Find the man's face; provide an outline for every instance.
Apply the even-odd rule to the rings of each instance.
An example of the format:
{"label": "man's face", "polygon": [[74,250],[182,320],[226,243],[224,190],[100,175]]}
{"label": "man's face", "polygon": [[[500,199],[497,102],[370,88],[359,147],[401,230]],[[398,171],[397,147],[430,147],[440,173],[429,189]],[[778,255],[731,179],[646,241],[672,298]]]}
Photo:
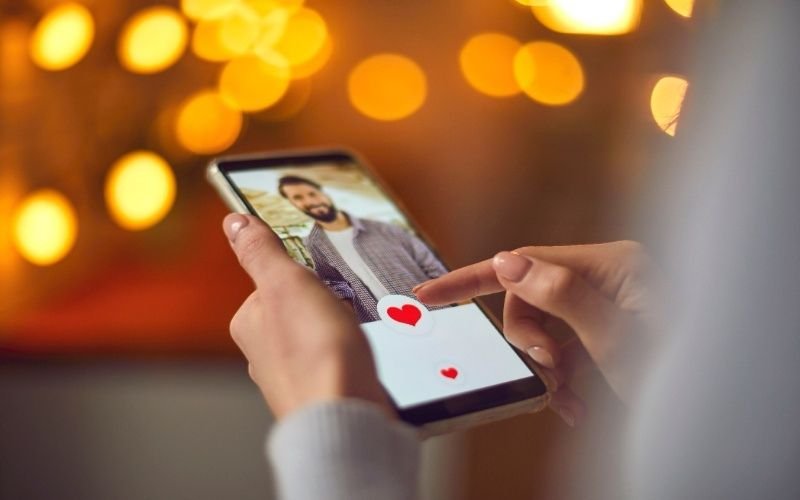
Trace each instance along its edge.
{"label": "man's face", "polygon": [[323,222],[331,222],[336,219],[338,212],[328,196],[312,186],[307,184],[288,184],[283,186],[283,191],[287,199],[299,210],[316,220]]}

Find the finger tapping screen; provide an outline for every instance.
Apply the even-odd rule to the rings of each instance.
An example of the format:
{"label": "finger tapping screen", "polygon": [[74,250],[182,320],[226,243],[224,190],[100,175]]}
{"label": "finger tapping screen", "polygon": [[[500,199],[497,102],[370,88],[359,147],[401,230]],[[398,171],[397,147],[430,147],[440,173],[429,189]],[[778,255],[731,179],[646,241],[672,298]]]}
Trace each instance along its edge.
{"label": "finger tapping screen", "polygon": [[271,166],[228,172],[229,178],[254,209],[280,237],[290,255],[299,262],[314,269],[319,278],[336,296],[350,307],[361,325],[375,356],[379,377],[399,408],[405,408],[534,376],[475,303],[470,302],[441,307],[427,307],[415,299],[412,289],[418,284],[445,274],[447,270],[429,246],[411,227],[401,211],[355,161],[325,161],[311,164]]}

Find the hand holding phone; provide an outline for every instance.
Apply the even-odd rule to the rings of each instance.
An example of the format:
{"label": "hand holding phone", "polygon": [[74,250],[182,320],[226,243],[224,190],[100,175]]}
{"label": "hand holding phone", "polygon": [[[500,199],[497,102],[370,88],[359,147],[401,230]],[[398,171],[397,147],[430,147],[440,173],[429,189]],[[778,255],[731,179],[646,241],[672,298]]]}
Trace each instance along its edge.
{"label": "hand holding phone", "polygon": [[[290,258],[273,232],[254,216],[231,214],[224,219],[223,228],[239,261],[256,285],[256,289],[244,302],[231,321],[231,335],[249,362],[250,376],[259,387],[277,419],[308,404],[346,397],[353,397],[376,403],[390,415],[395,415],[379,382],[368,344],[360,331],[352,313],[333,297],[310,271]],[[307,311],[313,311],[313,318],[308,318]]]}

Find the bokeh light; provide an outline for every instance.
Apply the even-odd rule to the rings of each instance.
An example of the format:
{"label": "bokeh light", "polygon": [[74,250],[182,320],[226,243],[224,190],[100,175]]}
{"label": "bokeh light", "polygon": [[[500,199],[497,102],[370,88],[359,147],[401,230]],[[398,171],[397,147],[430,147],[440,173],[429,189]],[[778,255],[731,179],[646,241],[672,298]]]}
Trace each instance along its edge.
{"label": "bokeh light", "polygon": [[195,21],[217,18],[229,11],[233,6],[240,4],[241,0],[181,0],[180,6],[183,13],[189,18]]}
{"label": "bokeh light", "polygon": [[245,4],[241,4],[220,20],[219,36],[219,40],[222,46],[233,54],[240,55],[244,54],[253,47],[261,32],[261,18],[255,10]]}
{"label": "bokeh light", "polygon": [[693,11],[695,0],[665,0],[666,4],[674,11],[683,17],[687,18],[691,17]]}
{"label": "bokeh light", "polygon": [[513,67],[513,62],[515,55],[521,46],[520,42],[510,36],[498,33],[484,33],[471,37],[461,50],[459,58],[460,67],[465,77],[472,87],[485,94],[496,97],[504,97],[516,95],[521,90],[514,76]]}
{"label": "bokeh light", "polygon": [[652,115],[657,125],[670,136],[674,136],[676,132],[679,115],[686,91],[688,87],[688,82],[683,78],[675,76],[664,76],[656,82],[651,94],[650,105]]}
{"label": "bokeh light", "polygon": [[176,131],[178,142],[189,151],[200,154],[213,154],[223,151],[232,145],[237,139],[242,128],[242,117],[240,112],[229,107],[216,91],[205,90],[197,93],[189,98],[182,104],[177,116]]}
{"label": "bokeh light", "polygon": [[78,226],[76,214],[72,205],[64,195],[52,189],[42,189],[31,194],[25,198],[17,209],[13,218],[13,240],[17,249],[24,258],[37,265],[44,266],[53,264],[64,258],[73,247],[76,239]]}
{"label": "bokeh light", "polygon": [[368,58],[357,65],[351,72],[348,79],[348,94],[351,102],[356,109],[367,116],[379,120],[389,121],[402,119],[417,111],[425,101],[427,90],[427,84],[424,72],[413,60],[399,54],[379,54]]}
{"label": "bokeh light", "polygon": [[205,60],[213,62],[219,62],[228,61],[237,55],[225,45],[222,40],[222,35],[223,21],[220,19],[199,20],[193,32],[191,44],[192,52],[198,57]]}
{"label": "bokeh light", "polygon": [[550,0],[544,4],[535,4],[531,7],[535,17],[544,25],[551,30],[562,33],[604,35],[618,35],[627,33],[637,28],[641,16],[642,0]]}
{"label": "bokeh light", "polygon": [[290,73],[288,65],[279,55],[274,53],[269,55],[249,55],[234,59],[226,64],[220,76],[219,84],[220,94],[230,106],[243,111],[258,111],[266,108],[278,102],[288,89],[290,81]]}
{"label": "bokeh light", "polygon": [[[253,48],[254,52],[267,49],[272,50],[276,44],[283,36],[285,32],[291,12],[287,9],[283,8],[277,8],[261,15],[261,30]],[[257,12],[261,12],[257,7],[253,7]]]}
{"label": "bokeh light", "polygon": [[176,193],[176,184],[174,175],[168,163],[157,154],[147,151],[135,151],[124,156],[113,164],[106,179],[105,190],[105,199],[110,214],[116,223],[127,230],[141,230],[152,226],[164,218],[173,205]]}
{"label": "bokeh light", "polygon": [[159,72],[173,65],[181,56],[186,48],[188,36],[188,28],[184,19],[178,11],[169,7],[157,6],[142,10],[133,16],[125,25],[119,40],[118,53],[122,65],[132,72],[146,74]]}
{"label": "bokeh light", "polygon": [[311,96],[312,84],[312,79],[298,79],[293,80],[287,92],[276,104],[265,110],[252,115],[253,118],[259,121],[271,123],[285,121],[290,119],[299,114],[309,101]]}
{"label": "bokeh light", "polygon": [[516,80],[521,89],[534,100],[542,104],[553,106],[565,105],[572,102],[580,96],[584,88],[584,75],[582,67],[576,56],[563,46],[550,42],[539,41],[529,43],[521,47],[515,56],[513,67]]}
{"label": "bokeh light", "polygon": [[304,4],[304,0],[242,0],[251,6],[262,15],[265,15],[274,10],[281,9],[291,13],[301,8]]}
{"label": "bokeh light", "polygon": [[274,49],[284,57],[291,67],[296,67],[311,61],[324,47],[328,33],[325,21],[315,10],[308,8],[301,8],[292,14],[287,21],[283,34],[275,44]]}
{"label": "bokeh light", "polygon": [[292,79],[301,79],[309,77],[315,74],[325,66],[329,60],[333,52],[333,45],[329,36],[325,41],[322,47],[313,58],[301,64],[291,68],[291,75]]}
{"label": "bokeh light", "polygon": [[48,70],[63,70],[75,64],[83,58],[88,51],[93,40],[95,31],[93,18],[88,10],[82,5],[75,3],[65,3],[52,8],[39,22],[31,39],[30,52],[33,61],[39,66]]}

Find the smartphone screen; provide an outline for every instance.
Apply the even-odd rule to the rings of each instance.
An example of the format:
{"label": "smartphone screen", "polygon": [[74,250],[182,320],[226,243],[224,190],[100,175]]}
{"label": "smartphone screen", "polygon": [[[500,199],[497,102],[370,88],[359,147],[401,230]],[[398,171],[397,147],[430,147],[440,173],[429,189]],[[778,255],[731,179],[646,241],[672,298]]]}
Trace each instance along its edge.
{"label": "smartphone screen", "polygon": [[415,229],[403,212],[356,159],[345,153],[335,153],[245,160],[217,160],[216,165],[250,210],[261,217],[281,238],[289,254],[297,261],[311,268],[332,293],[350,307],[367,337],[375,357],[379,378],[399,410],[418,414],[425,419],[472,411],[491,400],[496,404],[541,394],[544,390],[540,381],[507,342],[477,304],[473,301],[432,308],[419,302],[412,291],[416,285],[445,274],[448,270],[427,241]]}

